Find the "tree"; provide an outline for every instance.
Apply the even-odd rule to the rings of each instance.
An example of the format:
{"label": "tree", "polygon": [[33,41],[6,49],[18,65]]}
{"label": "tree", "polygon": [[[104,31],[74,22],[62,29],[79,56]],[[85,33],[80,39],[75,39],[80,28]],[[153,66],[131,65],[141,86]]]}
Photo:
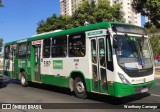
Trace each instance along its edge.
{"label": "tree", "polygon": [[4,7],[3,2],[2,4],[2,0],[0,0],[0,7]]}
{"label": "tree", "polygon": [[95,3],[93,0],[91,3],[86,0],[81,4],[80,3],[78,7],[73,14],[73,18],[75,21],[75,27],[77,26],[84,25],[85,21],[86,21],[92,24],[93,23],[101,22],[106,21],[115,21],[124,22],[123,17],[123,12],[121,12],[121,6],[117,4],[112,6],[110,4],[108,0],[99,0],[97,5],[96,3],[95,5]]}
{"label": "tree", "polygon": [[3,39],[1,37],[0,39],[0,53],[2,51],[3,43]]}
{"label": "tree", "polygon": [[153,24],[150,28],[146,28],[147,33],[150,37],[154,37],[158,35],[159,35],[160,29],[156,28],[155,24],[154,26]]}
{"label": "tree", "polygon": [[160,56],[160,35],[156,35],[158,36],[152,36],[150,39],[151,44],[154,56]]}
{"label": "tree", "polygon": [[78,8],[76,8],[74,14],[73,12],[73,16],[62,16],[62,15],[58,17],[54,14],[53,13],[52,17],[47,18],[47,20],[46,21],[42,20],[38,23],[37,33],[47,32],[50,31],[58,29],[66,29],[75,27],[82,26],[86,23],[96,23],[106,21],[115,21],[124,22],[123,17],[124,14],[123,13],[120,9],[121,9],[121,6],[117,4],[112,6],[108,5],[110,4],[108,0],[99,0],[97,5],[94,1],[90,2],[88,0],[84,0],[81,4],[78,5]]}
{"label": "tree", "polygon": [[159,56],[160,54],[160,45],[159,47],[160,43],[160,32],[159,34],[160,30],[160,29],[157,29],[156,26],[153,25],[152,27],[148,29],[146,27],[146,30],[150,38],[149,37],[152,48],[154,56]]}
{"label": "tree", "polygon": [[140,13],[144,16],[147,16],[149,18],[150,22],[147,22],[145,25],[145,27],[149,28],[150,26],[151,28],[152,23],[158,28],[160,28],[160,7],[159,9],[160,5],[160,0],[133,0],[132,5],[133,9],[138,13]]}
{"label": "tree", "polygon": [[51,31],[59,29],[65,29],[73,27],[72,20],[73,19],[69,16],[61,16],[57,17],[56,14],[53,14],[51,17],[47,18],[47,20],[46,21],[42,20],[38,23],[37,32],[38,33],[48,32]]}

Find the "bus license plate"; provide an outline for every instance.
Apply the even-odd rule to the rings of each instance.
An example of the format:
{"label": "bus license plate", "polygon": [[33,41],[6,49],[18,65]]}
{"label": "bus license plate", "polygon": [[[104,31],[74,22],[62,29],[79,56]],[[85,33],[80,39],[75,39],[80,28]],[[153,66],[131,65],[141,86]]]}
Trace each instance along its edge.
{"label": "bus license plate", "polygon": [[148,88],[143,88],[141,91],[141,93],[147,92],[148,90]]}

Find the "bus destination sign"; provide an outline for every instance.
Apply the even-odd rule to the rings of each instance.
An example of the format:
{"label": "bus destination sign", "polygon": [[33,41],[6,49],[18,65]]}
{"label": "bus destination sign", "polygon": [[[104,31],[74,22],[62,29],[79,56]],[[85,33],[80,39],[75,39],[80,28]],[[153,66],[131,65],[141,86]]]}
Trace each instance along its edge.
{"label": "bus destination sign", "polygon": [[112,30],[116,32],[127,33],[131,33],[135,34],[146,35],[146,31],[144,30],[145,29],[138,26],[123,24],[112,24]]}
{"label": "bus destination sign", "polygon": [[42,40],[38,40],[36,41],[32,41],[32,45],[35,45],[43,43],[42,42]]}
{"label": "bus destination sign", "polygon": [[87,37],[91,37],[98,36],[105,35],[105,31],[102,29],[100,30],[96,30],[87,32],[86,35]]}

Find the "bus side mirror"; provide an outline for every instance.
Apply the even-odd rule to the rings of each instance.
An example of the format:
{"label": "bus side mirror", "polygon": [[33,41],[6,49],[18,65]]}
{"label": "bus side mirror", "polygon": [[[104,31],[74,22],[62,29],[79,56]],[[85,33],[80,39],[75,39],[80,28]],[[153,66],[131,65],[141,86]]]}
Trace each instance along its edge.
{"label": "bus side mirror", "polygon": [[118,43],[117,38],[114,38],[113,41],[113,46],[114,48],[118,48]]}

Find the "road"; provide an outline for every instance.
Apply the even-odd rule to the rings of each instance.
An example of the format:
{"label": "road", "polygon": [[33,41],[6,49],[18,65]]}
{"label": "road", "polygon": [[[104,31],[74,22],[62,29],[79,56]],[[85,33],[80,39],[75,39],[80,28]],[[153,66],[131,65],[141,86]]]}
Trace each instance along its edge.
{"label": "road", "polygon": [[[52,86],[43,85],[39,84],[32,84],[28,87],[23,87],[21,86],[19,81],[15,80],[10,80],[9,78],[5,78],[3,87],[1,88],[0,89],[0,103],[60,103],[59,105],[62,105],[62,108],[64,105],[62,103],[88,103],[88,105],[95,103],[96,104],[92,106],[96,106],[97,103],[102,103],[106,105],[108,107],[114,109],[67,109],[55,109],[53,110],[49,109],[45,110],[45,112],[54,112],[52,111],[63,112],[65,111],[70,112],[75,111],[79,112],[83,111],[84,112],[122,112],[129,111],[133,112],[137,111],[148,112],[160,112],[160,110],[155,110],[149,109],[145,110],[145,109],[138,110],[132,109],[133,110],[126,109],[128,110],[120,109],[115,109],[113,108],[117,108],[120,105],[126,103],[160,103],[160,79],[157,79],[157,85],[156,89],[152,90],[148,93],[138,94],[133,96],[127,97],[120,99],[114,98],[109,96],[103,95],[90,94],[90,97],[87,99],[80,99],[71,94],[68,89],[60,88]],[[35,110],[17,110],[13,110],[11,111],[13,112],[25,112],[30,111],[35,112]],[[9,111],[10,111],[12,110],[0,110],[0,112]],[[36,110],[37,111],[43,112],[44,110]]]}

